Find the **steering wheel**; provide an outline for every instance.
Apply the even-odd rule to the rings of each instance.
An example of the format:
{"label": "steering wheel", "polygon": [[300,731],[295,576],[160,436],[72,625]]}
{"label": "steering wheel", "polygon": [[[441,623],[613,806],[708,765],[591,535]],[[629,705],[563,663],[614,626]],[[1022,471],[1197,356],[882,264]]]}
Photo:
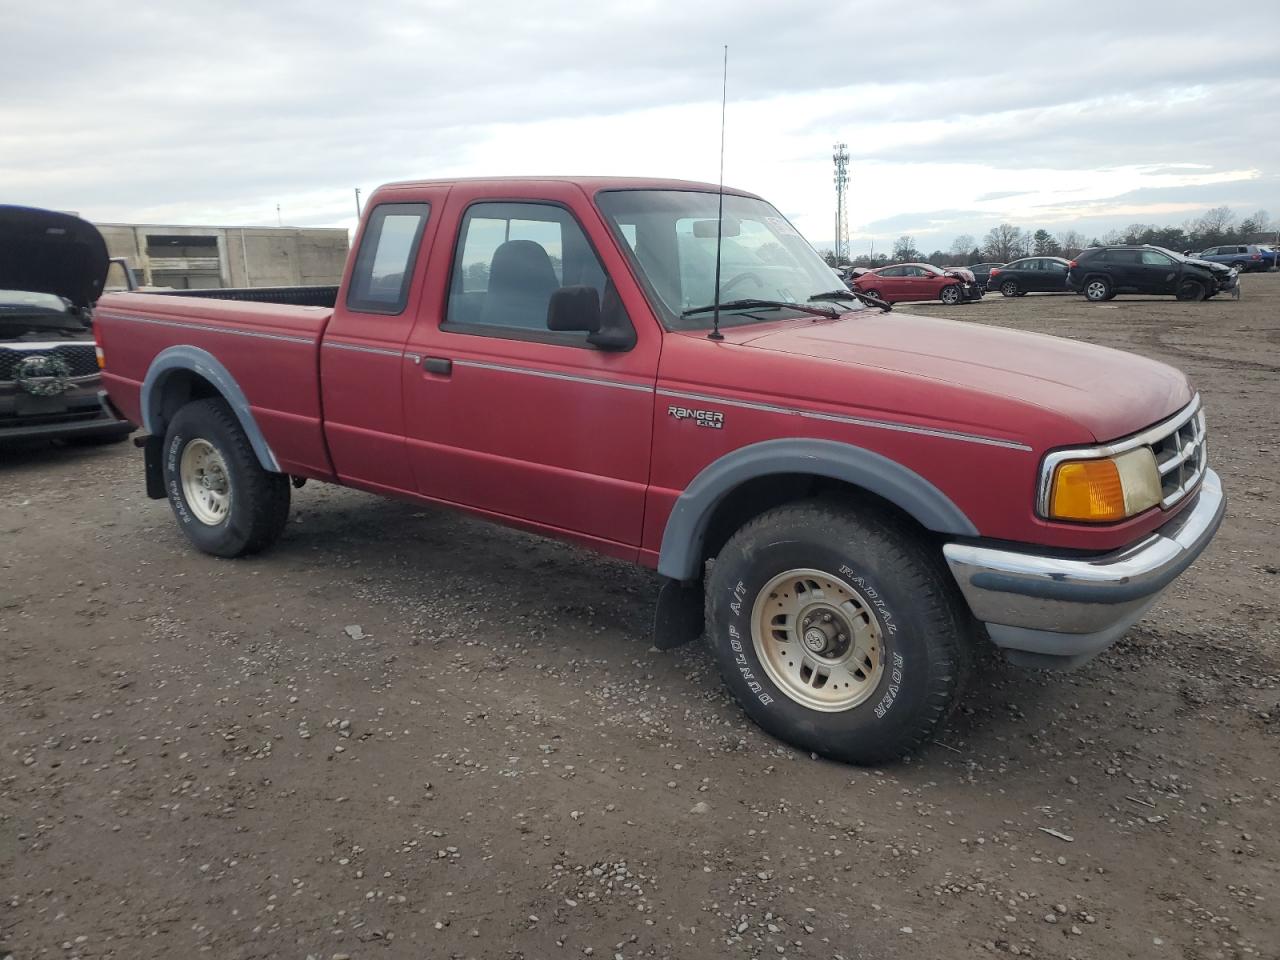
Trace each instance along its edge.
{"label": "steering wheel", "polygon": [[721,294],[727,293],[733,287],[743,280],[749,279],[753,281],[757,287],[765,287],[765,282],[759,274],[751,271],[745,271],[734,276],[721,284]]}

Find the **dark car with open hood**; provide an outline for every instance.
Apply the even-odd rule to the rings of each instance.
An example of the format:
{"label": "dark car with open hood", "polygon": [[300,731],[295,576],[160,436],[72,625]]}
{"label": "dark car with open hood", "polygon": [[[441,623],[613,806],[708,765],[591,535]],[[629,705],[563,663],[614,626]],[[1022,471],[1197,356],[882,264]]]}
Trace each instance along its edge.
{"label": "dark car with open hood", "polygon": [[102,443],[124,440],[135,426],[118,416],[105,401],[92,328],[92,307],[104,288],[110,263],[104,239],[92,224],[69,214],[17,206],[0,206],[0,442],[32,438],[59,438],[75,442]]}
{"label": "dark car with open hood", "polygon": [[1110,245],[1083,250],[1069,264],[1066,287],[1094,302],[1109,300],[1121,293],[1173,296],[1182,301],[1201,301],[1221,293],[1234,292],[1238,295],[1238,271],[1223,264],[1190,258],[1170,250],[1152,245]]}

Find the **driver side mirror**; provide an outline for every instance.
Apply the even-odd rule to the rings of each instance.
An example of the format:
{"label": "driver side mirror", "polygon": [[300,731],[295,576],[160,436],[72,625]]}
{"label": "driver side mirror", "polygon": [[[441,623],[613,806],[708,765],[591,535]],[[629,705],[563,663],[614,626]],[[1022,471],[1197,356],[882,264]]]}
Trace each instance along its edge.
{"label": "driver side mirror", "polygon": [[595,288],[584,285],[573,285],[559,288],[553,292],[548,303],[547,328],[553,331],[566,331],[596,333],[600,326],[600,310],[599,295]]}
{"label": "driver side mirror", "polygon": [[[572,285],[559,288],[553,292],[548,304],[547,323],[548,330],[566,332],[587,332],[587,343],[602,350],[619,351],[632,349],[636,342],[636,334],[629,324],[616,322],[604,327],[599,293],[595,288],[587,285]],[[610,317],[615,316],[611,310]]]}

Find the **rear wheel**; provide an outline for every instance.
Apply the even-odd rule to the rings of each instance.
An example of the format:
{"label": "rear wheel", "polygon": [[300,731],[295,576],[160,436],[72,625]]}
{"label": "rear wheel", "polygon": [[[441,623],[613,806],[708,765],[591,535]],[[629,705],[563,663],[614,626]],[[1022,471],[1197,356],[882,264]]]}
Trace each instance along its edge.
{"label": "rear wheel", "polygon": [[959,303],[962,297],[962,291],[958,285],[952,284],[945,287],[940,291],[939,298],[944,304],[951,305]]}
{"label": "rear wheel", "polygon": [[866,295],[873,298],[878,299],[883,301],[884,298],[879,290],[873,288],[865,291]]}
{"label": "rear wheel", "polygon": [[1113,296],[1112,289],[1110,282],[1104,278],[1100,277],[1095,277],[1087,281],[1084,288],[1084,293],[1087,299],[1092,302],[1099,302],[1107,300]]}
{"label": "rear wheel", "polygon": [[1017,296],[1019,292],[1018,284],[1012,280],[1006,280],[1001,283],[999,289],[1002,295],[1009,298]]}
{"label": "rear wheel", "polygon": [[935,550],[919,541],[912,530],[888,517],[860,514],[838,503],[809,500],[776,508],[751,521],[731,538],[715,561],[708,580],[708,633],[725,683],[752,719],[768,732],[799,747],[850,763],[871,764],[899,757],[927,742],[957,698],[970,651],[970,619]]}
{"label": "rear wheel", "polygon": [[163,466],[165,486],[171,506],[183,532],[199,550],[221,557],[234,557],[260,551],[276,540],[285,528],[290,504],[290,485],[288,476],[264,470],[230,407],[222,399],[206,399],[187,404],[173,416],[166,433]]}

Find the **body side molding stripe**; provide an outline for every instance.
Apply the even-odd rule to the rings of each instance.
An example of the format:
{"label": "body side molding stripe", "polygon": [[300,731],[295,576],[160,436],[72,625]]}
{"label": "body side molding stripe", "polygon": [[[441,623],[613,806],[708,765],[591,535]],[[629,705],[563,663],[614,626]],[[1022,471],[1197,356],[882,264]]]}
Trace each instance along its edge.
{"label": "body side molding stripe", "polygon": [[107,319],[215,333],[312,345],[316,342],[313,338],[231,328],[197,323],[147,318],[110,312],[99,312],[97,316]]}
{"label": "body side molding stripe", "polygon": [[402,351],[386,348],[375,347],[358,344],[354,344],[331,340],[326,338],[322,341],[322,345],[328,348],[339,349],[382,356],[388,356],[400,359],[405,355]]}
{"label": "body side molding stripe", "polygon": [[520,374],[591,385],[650,393],[654,393],[654,387],[646,384],[624,382],[544,370],[477,361],[465,360],[454,360],[454,366]]}
{"label": "body side molding stripe", "polygon": [[983,436],[938,428],[933,428],[880,420],[768,404],[672,390],[658,389],[657,394],[665,397],[709,403],[718,403],[766,412],[796,415],[807,418],[956,440],[1029,452],[1033,447],[1017,441]]}

